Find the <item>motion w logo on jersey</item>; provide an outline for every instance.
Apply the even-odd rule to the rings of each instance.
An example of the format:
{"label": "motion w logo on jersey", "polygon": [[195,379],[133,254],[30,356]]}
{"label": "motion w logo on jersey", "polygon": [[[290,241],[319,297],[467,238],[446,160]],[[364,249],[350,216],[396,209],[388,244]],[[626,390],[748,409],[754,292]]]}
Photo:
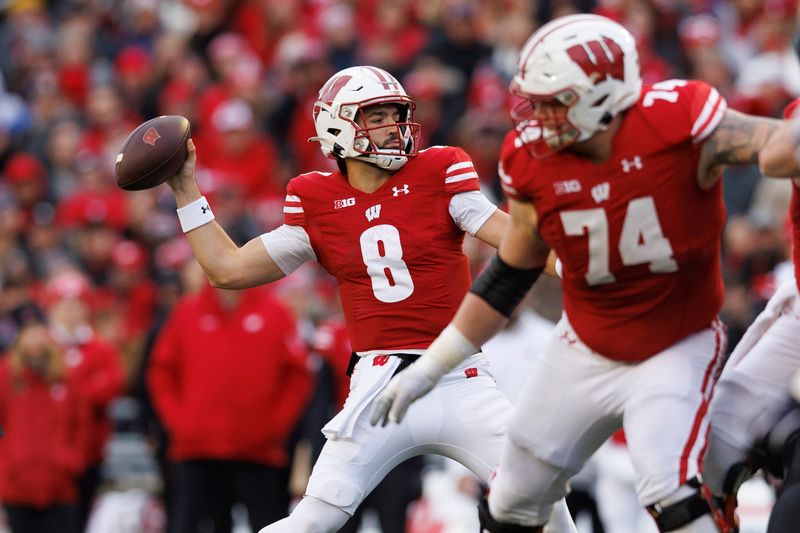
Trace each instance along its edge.
{"label": "motion w logo on jersey", "polygon": [[594,186],[591,190],[591,194],[596,203],[598,204],[609,199],[610,195],[610,185],[608,182],[604,182]]}
{"label": "motion w logo on jersey", "polygon": [[369,223],[370,222],[380,217],[381,204],[377,204],[368,208],[365,212],[365,215]]}

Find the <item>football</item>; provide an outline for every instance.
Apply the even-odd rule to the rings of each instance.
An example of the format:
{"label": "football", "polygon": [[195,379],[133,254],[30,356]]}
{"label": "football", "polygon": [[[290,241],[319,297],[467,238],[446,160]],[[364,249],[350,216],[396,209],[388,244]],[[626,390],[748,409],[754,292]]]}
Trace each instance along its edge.
{"label": "football", "polygon": [[176,174],[187,158],[187,149],[186,145],[191,133],[190,123],[185,117],[176,115],[163,115],[144,122],[132,131],[125,141],[116,159],[116,176],[118,187],[130,191],[147,189],[157,186]]}

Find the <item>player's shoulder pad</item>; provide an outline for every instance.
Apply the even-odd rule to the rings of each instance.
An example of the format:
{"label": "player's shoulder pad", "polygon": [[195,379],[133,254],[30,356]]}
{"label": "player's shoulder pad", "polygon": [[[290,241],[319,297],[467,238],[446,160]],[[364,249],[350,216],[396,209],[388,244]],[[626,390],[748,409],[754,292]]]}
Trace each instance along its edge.
{"label": "player's shoulder pad", "polygon": [[636,107],[645,116],[647,121],[655,125],[662,136],[673,142],[683,142],[687,140],[697,143],[705,139],[714,131],[721,121],[727,108],[727,103],[717,90],[706,82],[698,80],[671,79],[645,86]]}
{"label": "player's shoulder pad", "polygon": [[498,172],[501,182],[501,186],[505,194],[512,199],[522,199],[523,195],[520,193],[523,183],[538,173],[533,169],[543,163],[532,156],[525,142],[524,138],[519,135],[517,131],[513,129],[505,135],[502,145],[498,165]]}

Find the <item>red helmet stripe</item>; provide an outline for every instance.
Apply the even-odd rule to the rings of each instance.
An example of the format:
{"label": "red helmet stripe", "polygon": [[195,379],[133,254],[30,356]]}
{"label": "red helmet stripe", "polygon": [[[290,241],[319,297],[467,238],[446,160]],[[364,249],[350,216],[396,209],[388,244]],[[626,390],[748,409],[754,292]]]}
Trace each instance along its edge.
{"label": "red helmet stripe", "polygon": [[373,73],[374,73],[385,89],[390,90],[394,90],[399,91],[400,87],[396,79],[387,73],[388,77],[384,76],[384,72],[379,69],[369,66],[364,68],[366,68]]}
{"label": "red helmet stripe", "polygon": [[343,75],[328,81],[323,87],[320,92],[319,100],[328,104],[332,103],[338,93],[348,81],[352,80],[352,76],[348,75]]}

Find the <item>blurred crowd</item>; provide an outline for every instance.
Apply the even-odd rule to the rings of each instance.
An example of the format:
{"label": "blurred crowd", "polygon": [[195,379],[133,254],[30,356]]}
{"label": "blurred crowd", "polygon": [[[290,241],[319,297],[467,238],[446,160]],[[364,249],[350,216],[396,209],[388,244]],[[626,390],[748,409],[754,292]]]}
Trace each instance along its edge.
{"label": "blurred crowd", "polygon": [[[257,291],[233,297],[208,287],[180,230],[171,193],[164,187],[129,194],[115,187],[114,161],[128,133],[142,121],[165,113],[189,117],[198,155],[198,180],[220,223],[239,244],[282,223],[283,190],[289,178],[306,171],[336,169],[308,139],[315,134],[310,110],[320,87],[335,70],[358,64],[376,65],[394,73],[414,99],[425,145],[446,144],[462,146],[471,155],[488,196],[502,205],[496,165],[502,138],[509,128],[507,88],[521,45],[538,26],[554,17],[588,10],[621,21],[637,38],[645,84],[674,77],[703,79],[716,87],[734,109],[777,118],[788,101],[800,95],[800,70],[793,46],[797,0],[0,0],[0,354],[0,422],[7,434],[0,442],[0,499],[9,507],[75,505],[79,522],[85,524],[93,498],[104,485],[104,444],[117,430],[108,408],[119,397],[134,400],[133,429],[144,434],[163,463],[187,463],[198,454],[271,467],[289,496],[302,492],[303,468],[290,469],[292,456],[318,452],[318,430],[345,396],[349,350],[332,279],[310,265],[262,294]],[[723,317],[731,332],[730,349],[774,291],[776,279],[790,274],[786,216],[790,185],[779,180],[763,180],[756,167],[725,172],[724,180],[729,219],[723,242],[727,293]],[[164,485],[202,483],[194,469],[171,473],[164,468]],[[174,397],[195,394],[198,404],[181,412]],[[51,493],[13,483],[17,477],[54,487]],[[241,340],[253,334],[262,353],[247,353]],[[241,332],[225,321],[238,313],[243,317]],[[20,442],[8,438],[11,428],[30,433]],[[39,477],[9,467],[38,465]],[[27,328],[41,333],[44,325],[47,340],[31,341]],[[46,423],[40,414],[51,407],[54,418]],[[241,433],[268,424],[271,432]],[[216,443],[215,432],[235,436]]]}

